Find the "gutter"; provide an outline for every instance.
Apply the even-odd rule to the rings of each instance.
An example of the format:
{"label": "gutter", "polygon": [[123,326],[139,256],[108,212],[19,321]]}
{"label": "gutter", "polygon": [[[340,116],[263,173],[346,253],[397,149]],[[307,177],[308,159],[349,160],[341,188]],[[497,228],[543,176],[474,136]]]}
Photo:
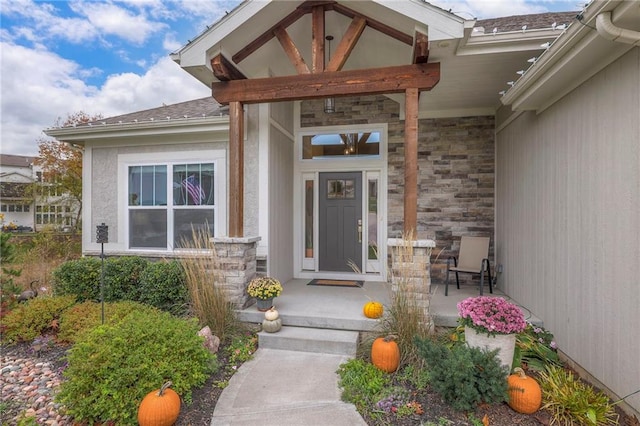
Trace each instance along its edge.
{"label": "gutter", "polygon": [[635,46],[640,46],[640,32],[621,28],[614,25],[611,18],[613,14],[610,12],[602,12],[596,16],[596,28],[599,34],[604,38],[615,42],[626,43]]}
{"label": "gutter", "polygon": [[82,141],[89,139],[122,137],[124,135],[148,135],[166,133],[166,134],[183,132],[187,133],[191,133],[200,131],[205,132],[211,132],[228,131],[228,116],[221,116],[217,117],[202,117],[183,119],[177,119],[169,121],[160,120],[154,121],[123,123],[117,123],[91,126],[85,125],[74,127],[70,127],[50,128],[43,131],[46,135],[65,142]]}
{"label": "gutter", "polygon": [[[602,69],[602,64],[592,57],[594,53],[601,56],[604,62],[609,63],[633,47],[631,43],[636,46],[640,45],[638,41],[639,32],[614,26],[611,19],[622,21],[623,17],[627,21],[636,13],[637,2],[621,2],[617,0],[592,0],[580,15],[576,16],[578,22],[574,22],[537,58],[533,64],[500,99],[502,105],[511,105],[512,110],[528,110],[543,111],[567,93]],[[558,76],[564,69],[580,62],[584,71],[573,78]],[[558,90],[550,94],[544,100],[538,92],[548,85],[556,85]],[[597,40],[607,42],[615,39],[621,43],[614,43],[605,50],[603,43]],[[593,52],[593,46],[599,46],[599,52]]]}

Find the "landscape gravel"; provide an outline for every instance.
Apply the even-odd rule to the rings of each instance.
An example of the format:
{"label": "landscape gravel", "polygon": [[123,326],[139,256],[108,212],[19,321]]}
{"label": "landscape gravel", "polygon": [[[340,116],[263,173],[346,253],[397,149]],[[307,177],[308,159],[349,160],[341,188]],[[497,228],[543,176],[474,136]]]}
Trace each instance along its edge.
{"label": "landscape gravel", "polygon": [[0,389],[2,406],[2,424],[16,425],[21,418],[33,417],[38,424],[54,426],[69,425],[73,424],[72,420],[64,414],[61,405],[54,401],[54,396],[59,388],[62,378],[62,372],[63,364],[59,364],[39,358],[37,353],[30,356],[24,348],[14,346],[9,348],[3,347],[0,365]]}

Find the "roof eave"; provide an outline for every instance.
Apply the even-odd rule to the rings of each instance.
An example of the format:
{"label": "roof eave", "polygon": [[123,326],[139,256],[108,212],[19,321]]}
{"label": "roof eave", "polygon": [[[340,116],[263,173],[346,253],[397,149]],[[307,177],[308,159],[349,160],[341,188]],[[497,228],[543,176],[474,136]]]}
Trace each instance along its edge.
{"label": "roof eave", "polygon": [[88,126],[53,128],[44,130],[45,134],[64,142],[78,143],[82,144],[89,140],[96,139],[114,139],[135,136],[140,136],[195,133],[201,133],[228,132],[228,126],[229,120],[228,116],[222,116],[220,117],[213,117],[178,119],[163,121],[151,121],[139,123],[126,123],[110,124],[95,126]]}
{"label": "roof eave", "polygon": [[596,17],[602,12],[611,11],[622,3],[615,0],[591,2],[583,14],[582,23],[575,22],[564,31],[522,76],[515,83],[505,94],[501,99],[502,104],[511,106],[512,110],[534,110],[540,112],[552,105],[627,51],[633,46],[619,43],[611,43],[604,39],[594,30]]}

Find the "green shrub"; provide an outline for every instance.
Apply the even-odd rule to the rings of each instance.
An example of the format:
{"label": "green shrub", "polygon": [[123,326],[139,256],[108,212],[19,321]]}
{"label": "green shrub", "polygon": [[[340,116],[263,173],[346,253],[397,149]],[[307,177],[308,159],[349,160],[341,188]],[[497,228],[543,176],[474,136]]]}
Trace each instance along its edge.
{"label": "green shrub", "polygon": [[75,296],[63,296],[61,297],[38,297],[19,305],[8,314],[2,318],[1,323],[3,331],[3,340],[10,343],[21,341],[30,341],[38,336],[54,327],[54,320],[58,320],[63,312],[75,303]]}
{"label": "green shrub", "polygon": [[140,283],[142,274],[145,269],[150,263],[146,259],[135,256],[129,256],[127,257],[117,257],[109,258],[105,261],[104,276],[104,300],[111,302],[123,300],[129,300],[138,301],[140,296]]}
{"label": "green shrub", "polygon": [[[80,304],[77,304],[64,311],[60,318],[57,339],[62,342],[66,342],[73,343],[81,339],[83,334],[97,327],[102,324],[102,308],[101,303],[88,301]],[[110,324],[114,324],[123,319],[132,312],[137,311],[152,312],[156,312],[157,308],[130,301],[122,301],[120,302],[111,302],[105,303],[104,309],[105,313],[105,323]]]}
{"label": "green shrub", "polygon": [[140,289],[138,301],[175,314],[182,314],[186,312],[188,303],[188,292],[185,281],[185,277],[183,269],[178,261],[171,261],[167,262],[149,263],[140,276]]}
{"label": "green shrub", "polygon": [[571,425],[575,424],[586,425],[618,425],[618,417],[610,400],[604,393],[596,391],[593,387],[575,377],[572,372],[557,366],[548,366],[546,370],[540,373],[540,380],[543,396],[543,404],[542,408],[550,412],[553,418],[552,423]]}
{"label": "green shrub", "polygon": [[370,363],[360,359],[352,359],[339,366],[338,373],[340,377],[339,381],[339,385],[342,389],[342,400],[354,404],[359,412],[367,411],[371,407],[378,401],[381,391],[386,387],[390,385],[390,378],[387,374]]}
{"label": "green shrub", "polygon": [[62,264],[52,272],[53,284],[53,290],[55,295],[75,295],[79,303],[89,300],[100,300],[101,259],[90,257],[84,257],[84,258],[68,261]]}
{"label": "green shrub", "polygon": [[528,323],[524,331],[517,335],[515,348],[513,366],[519,366],[525,363],[530,370],[543,371],[547,365],[554,365],[559,366],[562,364],[557,352],[552,333],[545,329]]}
{"label": "green shrub", "polygon": [[197,336],[198,326],[195,321],[177,318],[165,312],[144,312],[135,310],[118,323],[101,325],[87,333],[73,346],[68,357],[68,366],[64,373],[66,380],[62,383],[57,400],[66,406],[69,414],[77,421],[92,424],[99,421],[111,421],[119,425],[135,425],[138,405],[146,394],[158,388],[169,379],[173,382],[173,388],[187,404],[191,402],[191,388],[202,384],[217,367],[216,358],[204,348],[202,338]]}
{"label": "green shrub", "polygon": [[463,411],[472,410],[480,403],[497,403],[507,400],[507,374],[496,357],[497,350],[489,352],[469,347],[465,345],[456,345],[449,349],[446,345],[435,342],[429,339],[416,339],[416,346],[423,357],[429,369],[430,382],[434,390],[440,394],[445,401],[455,409]]}
{"label": "green shrub", "polygon": [[14,278],[21,276],[21,269],[13,268],[9,266],[16,261],[16,245],[8,240],[13,236],[9,233],[5,232],[0,232],[0,263],[1,267],[0,272],[0,302],[2,305],[3,310],[6,309],[15,302],[14,295],[20,292],[20,287],[14,283]]}
{"label": "green shrub", "polygon": [[229,345],[225,349],[228,356],[228,369],[235,370],[245,362],[253,358],[253,355],[257,349],[258,341],[257,335],[255,333],[247,332],[233,337]]}

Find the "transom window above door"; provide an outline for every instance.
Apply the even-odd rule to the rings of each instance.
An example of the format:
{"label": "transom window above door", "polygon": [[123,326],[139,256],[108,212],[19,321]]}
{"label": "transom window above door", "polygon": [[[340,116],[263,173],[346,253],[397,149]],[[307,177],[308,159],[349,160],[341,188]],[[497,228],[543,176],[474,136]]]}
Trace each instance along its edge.
{"label": "transom window above door", "polygon": [[345,157],[380,157],[380,149],[381,135],[379,131],[366,132],[358,131],[350,132],[349,131],[342,133],[326,133],[303,136],[302,159],[306,160],[326,158]]}

